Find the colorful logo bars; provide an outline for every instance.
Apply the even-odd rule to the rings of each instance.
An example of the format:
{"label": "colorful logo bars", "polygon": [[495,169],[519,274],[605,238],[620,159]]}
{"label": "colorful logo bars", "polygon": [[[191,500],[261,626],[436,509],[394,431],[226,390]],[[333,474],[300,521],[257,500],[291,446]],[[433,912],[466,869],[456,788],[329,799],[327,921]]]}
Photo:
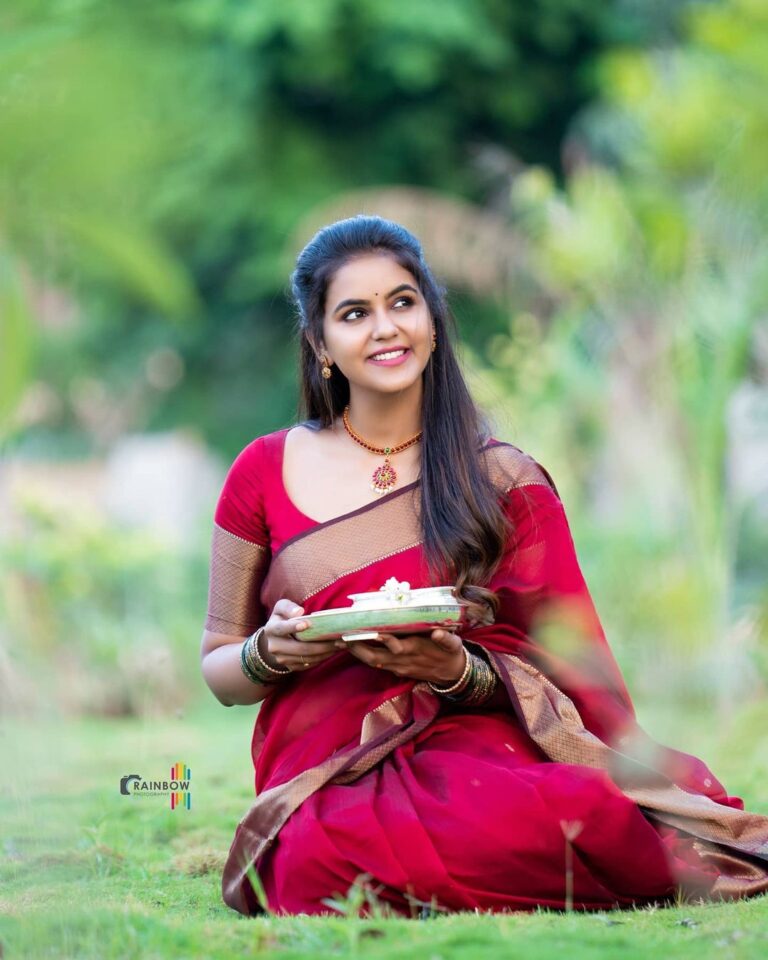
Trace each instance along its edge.
{"label": "colorful logo bars", "polygon": [[191,793],[188,786],[191,778],[191,771],[185,764],[178,762],[171,767],[170,772],[171,781],[183,789],[171,791],[170,798],[170,806],[172,810],[179,808],[191,809]]}

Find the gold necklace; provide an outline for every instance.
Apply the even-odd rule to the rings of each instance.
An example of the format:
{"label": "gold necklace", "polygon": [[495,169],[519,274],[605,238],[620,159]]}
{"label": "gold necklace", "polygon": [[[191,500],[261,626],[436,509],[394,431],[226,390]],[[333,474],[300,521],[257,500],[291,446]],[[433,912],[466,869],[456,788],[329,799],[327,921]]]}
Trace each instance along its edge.
{"label": "gold necklace", "polygon": [[379,455],[384,455],[385,459],[384,463],[373,471],[371,489],[378,494],[382,495],[390,491],[395,487],[397,480],[397,474],[390,461],[391,456],[409,447],[421,439],[422,431],[403,443],[392,447],[376,447],[370,444],[354,432],[349,422],[349,404],[344,409],[342,418],[345,429],[352,439],[368,450]]}

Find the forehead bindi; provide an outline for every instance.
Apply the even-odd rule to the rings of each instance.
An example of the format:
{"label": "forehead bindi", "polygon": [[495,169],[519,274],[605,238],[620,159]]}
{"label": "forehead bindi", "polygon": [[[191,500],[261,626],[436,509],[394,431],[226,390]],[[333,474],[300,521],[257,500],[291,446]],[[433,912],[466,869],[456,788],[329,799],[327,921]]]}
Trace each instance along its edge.
{"label": "forehead bindi", "polygon": [[331,309],[339,301],[349,299],[361,301],[380,299],[397,286],[406,283],[416,287],[416,282],[411,273],[388,255],[372,255],[354,259],[345,264],[337,270],[327,289],[327,303]]}

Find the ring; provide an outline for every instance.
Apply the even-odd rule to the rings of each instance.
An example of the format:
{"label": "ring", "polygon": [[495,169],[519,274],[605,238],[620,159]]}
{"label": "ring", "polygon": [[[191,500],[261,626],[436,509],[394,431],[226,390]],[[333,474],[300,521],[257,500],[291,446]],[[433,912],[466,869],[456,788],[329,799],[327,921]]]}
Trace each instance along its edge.
{"label": "ring", "polygon": [[309,662],[307,661],[302,661],[304,667],[309,666]]}

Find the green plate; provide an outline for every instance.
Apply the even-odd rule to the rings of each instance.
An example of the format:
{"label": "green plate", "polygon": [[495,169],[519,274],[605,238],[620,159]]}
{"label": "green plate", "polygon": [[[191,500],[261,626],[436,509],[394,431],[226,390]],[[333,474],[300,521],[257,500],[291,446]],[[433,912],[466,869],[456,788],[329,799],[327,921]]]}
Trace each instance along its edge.
{"label": "green plate", "polygon": [[433,604],[427,605],[360,609],[350,608],[335,608],[308,615],[300,618],[310,624],[307,629],[296,634],[297,639],[310,641],[340,638],[348,641],[370,639],[378,632],[384,632],[402,635],[413,633],[425,633],[440,627],[457,628],[464,622],[465,604]]}

